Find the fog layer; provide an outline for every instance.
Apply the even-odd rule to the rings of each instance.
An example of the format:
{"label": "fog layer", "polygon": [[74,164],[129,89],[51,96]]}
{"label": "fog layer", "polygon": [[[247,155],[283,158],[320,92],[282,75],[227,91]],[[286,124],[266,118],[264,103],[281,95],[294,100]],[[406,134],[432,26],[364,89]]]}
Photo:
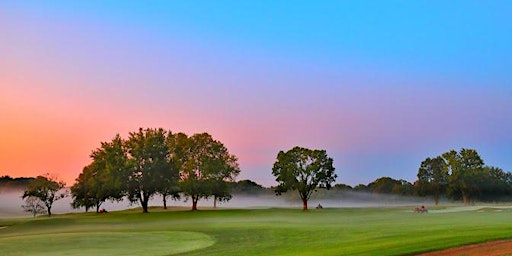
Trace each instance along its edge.
{"label": "fog layer", "polygon": [[[433,201],[429,198],[407,197],[391,195],[375,194],[361,192],[345,191],[345,192],[327,196],[315,195],[309,200],[309,207],[313,208],[320,203],[324,207],[384,207],[403,206],[425,204],[432,204]],[[277,196],[272,194],[250,195],[234,195],[230,201],[218,203],[218,207],[223,208],[261,208],[284,207],[302,207],[302,203],[297,193],[287,193],[281,196]],[[12,190],[0,192],[0,218],[11,217],[28,217],[32,214],[23,212],[21,207],[24,203],[22,197],[23,191],[19,190]],[[72,198],[67,197],[55,202],[52,208],[52,213],[57,214],[75,212],[84,212],[85,208],[77,209],[73,209],[70,205]],[[131,204],[126,200],[118,202],[106,202],[100,207],[110,211],[115,211],[138,207],[138,204]],[[192,202],[183,200],[177,201],[170,200],[168,206],[190,207]],[[199,201],[198,207],[209,208],[213,207],[213,199]],[[150,206],[162,206],[162,200],[161,196],[154,196],[150,202]]]}

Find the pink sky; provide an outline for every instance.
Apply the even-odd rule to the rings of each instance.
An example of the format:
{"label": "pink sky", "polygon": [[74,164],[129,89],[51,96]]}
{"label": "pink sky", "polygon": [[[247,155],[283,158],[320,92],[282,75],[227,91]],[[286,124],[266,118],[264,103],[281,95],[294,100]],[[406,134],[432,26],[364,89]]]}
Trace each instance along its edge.
{"label": "pink sky", "polygon": [[[0,175],[35,176],[50,171],[71,184],[88,162],[90,152],[117,133],[124,135],[141,127],[162,128],[185,133],[208,132],[221,141],[238,157],[242,171],[239,179],[251,179],[266,185],[274,185],[271,169],[278,151],[298,146],[324,149],[334,158],[340,183],[367,183],[384,176],[414,181],[421,160],[448,150],[469,147],[477,149],[488,164],[512,171],[512,88],[509,68],[510,38],[503,36],[501,23],[490,20],[479,20],[475,29],[487,32],[487,37],[473,37],[474,31],[459,30],[455,25],[443,27],[445,34],[421,22],[412,22],[421,12],[398,23],[380,16],[380,10],[372,14],[383,23],[369,25],[366,16],[348,16],[346,25],[340,19],[324,20],[335,9],[321,10],[322,15],[303,21],[298,13],[289,19],[270,13],[258,17],[260,9],[237,10],[247,15],[232,16],[221,14],[218,8],[195,14],[196,8],[182,7],[191,13],[175,11],[179,4],[159,3],[161,7],[122,9],[88,3],[50,6],[6,1],[0,5]],[[459,24],[447,14],[445,24]],[[354,27],[358,33],[338,34]],[[274,23],[269,25],[265,15],[273,16]],[[247,16],[257,18],[258,22],[243,19]]]}

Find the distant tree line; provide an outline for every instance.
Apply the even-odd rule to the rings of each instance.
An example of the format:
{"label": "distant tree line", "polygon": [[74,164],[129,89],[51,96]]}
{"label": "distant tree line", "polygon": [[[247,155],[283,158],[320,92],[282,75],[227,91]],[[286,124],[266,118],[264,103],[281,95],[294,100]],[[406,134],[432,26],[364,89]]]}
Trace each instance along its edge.
{"label": "distant tree line", "polygon": [[334,190],[345,190],[360,191],[383,194],[403,195],[412,196],[431,196],[437,205],[441,197],[444,197],[451,200],[460,200],[467,204],[476,201],[489,201],[512,200],[512,173],[503,171],[501,168],[484,165],[484,162],[476,150],[463,148],[458,151],[452,150],[435,157],[428,157],[421,163],[417,174],[418,179],[413,183],[401,179],[397,180],[389,177],[381,177],[372,182],[367,185],[362,184],[352,187],[345,184],[335,184]]}
{"label": "distant tree line", "polygon": [[140,129],[136,132],[131,132],[126,140],[116,135],[112,141],[102,142],[100,147],[93,151],[91,155],[92,162],[84,168],[71,189],[71,194],[73,198],[72,206],[76,208],[85,207],[86,211],[91,208],[95,208],[97,212],[102,204],[108,200],[114,201],[126,198],[133,203],[138,203],[142,206],[143,212],[148,212],[148,202],[156,194],[162,195],[164,208],[167,208],[167,202],[168,198],[177,199],[183,197],[192,201],[192,210],[197,210],[197,204],[200,199],[213,198],[215,207],[218,201],[226,201],[231,199],[231,192],[228,182],[233,181],[240,171],[236,156],[229,153],[226,147],[219,141],[215,140],[207,133],[196,134],[189,136],[183,133],[174,133],[160,129]]}
{"label": "distant tree line", "polygon": [[476,200],[483,201],[495,201],[501,198],[509,198],[512,194],[512,174],[497,167],[487,166],[476,150],[463,148],[458,151],[451,150],[433,158],[426,158],[421,164],[418,173],[418,179],[415,183],[416,190],[419,195],[428,196],[432,196],[437,204],[440,196],[445,196],[454,200],[462,200],[466,205]]}
{"label": "distant tree line", "polygon": [[0,177],[0,191],[6,189],[24,189],[26,188],[30,181],[31,181],[35,179],[31,177],[27,177],[13,178],[7,175],[5,176]]}

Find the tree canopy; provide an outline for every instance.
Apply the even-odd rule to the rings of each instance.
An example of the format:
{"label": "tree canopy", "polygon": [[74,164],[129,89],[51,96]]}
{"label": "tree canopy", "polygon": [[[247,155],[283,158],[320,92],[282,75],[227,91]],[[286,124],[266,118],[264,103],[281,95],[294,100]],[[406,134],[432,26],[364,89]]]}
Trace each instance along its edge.
{"label": "tree canopy", "polygon": [[285,152],[281,150],[277,156],[277,160],[272,168],[272,172],[275,177],[278,184],[275,192],[279,195],[289,190],[297,190],[303,203],[303,211],[308,209],[308,201],[312,193],[319,187],[329,189],[336,178],[335,169],[333,166],[333,159],[328,156],[326,150],[313,150],[297,146]]}
{"label": "tree canopy", "polygon": [[485,166],[483,160],[475,149],[469,149],[463,148],[458,151],[452,150],[446,152],[434,158],[427,158],[422,162],[418,172],[418,179],[415,184],[418,195],[432,195],[437,205],[440,196],[444,195],[453,200],[462,200],[466,205],[475,200],[488,200],[495,201],[512,195],[512,174],[496,167],[489,166]]}
{"label": "tree canopy", "polygon": [[448,184],[448,166],[443,157],[439,156],[434,158],[426,158],[421,164],[417,174],[418,180],[417,184],[418,188],[418,194],[423,195],[433,195],[436,206],[439,202],[439,197],[445,192]]}
{"label": "tree canopy", "polygon": [[128,183],[126,192],[129,200],[132,202],[138,201],[141,205],[144,212],[148,212],[148,204],[151,197],[155,194],[164,191],[167,197],[167,192],[166,188],[172,189],[177,181],[177,171],[172,163],[170,152],[167,142],[167,136],[172,136],[172,134],[161,129],[141,129],[137,132],[131,132],[125,144],[127,152],[128,159],[127,163],[128,167]]}
{"label": "tree canopy", "polygon": [[200,199],[214,196],[214,202],[218,199],[227,200],[231,198],[229,187],[225,183],[229,181],[233,181],[240,171],[237,161],[237,157],[229,153],[226,147],[220,142],[213,139],[208,133],[200,133],[187,138],[185,134],[177,134],[173,142],[174,148],[174,153],[180,169],[180,186],[184,194],[192,199],[192,210],[197,210],[197,204]]}
{"label": "tree canopy", "polygon": [[143,212],[147,212],[149,201],[155,194],[162,194],[164,207],[167,207],[167,197],[178,198],[181,193],[192,199],[193,209],[197,209],[197,201],[201,198],[214,197],[214,201],[225,201],[231,199],[230,187],[226,182],[232,182],[240,171],[236,156],[230,154],[225,146],[220,142],[215,140],[207,133],[196,134],[190,137],[182,133],[173,134],[162,129],[140,129],[136,132],[131,132],[125,141],[118,135],[110,142],[101,142],[101,147],[93,151],[91,155],[92,162],[84,168],[72,188],[73,200],[72,206],[89,208],[95,206],[97,211],[101,204],[107,200],[118,200],[125,196],[133,203],[138,202],[142,206]]}
{"label": "tree canopy", "polygon": [[124,149],[123,140],[117,134],[111,142],[102,142],[101,147],[94,150],[91,154],[92,163],[85,167],[77,179],[75,184],[70,188],[73,199],[72,205],[74,208],[85,207],[86,211],[91,207],[95,207],[97,213],[102,204],[108,200],[119,200],[123,199],[125,187],[124,180],[127,174],[127,155]]}

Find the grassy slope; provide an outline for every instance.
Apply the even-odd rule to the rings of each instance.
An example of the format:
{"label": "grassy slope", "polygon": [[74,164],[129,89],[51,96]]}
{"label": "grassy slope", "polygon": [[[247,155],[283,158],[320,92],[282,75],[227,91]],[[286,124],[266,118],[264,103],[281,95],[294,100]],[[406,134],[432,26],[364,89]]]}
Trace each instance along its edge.
{"label": "grassy slope", "polygon": [[[0,227],[3,223],[11,226],[0,231],[0,247],[16,254],[20,249],[45,252],[74,250],[78,247],[87,248],[107,248],[114,243],[116,249],[110,252],[119,252],[123,255],[163,255],[188,251],[182,255],[241,255],[287,255],[396,255],[409,254],[471,243],[512,237],[512,210],[478,212],[474,211],[447,213],[416,214],[405,208],[368,208],[366,209],[332,209],[312,210],[305,213],[296,209],[240,210],[224,210],[191,212],[187,211],[153,212],[145,215],[135,211],[114,212],[107,214],[72,214],[46,218],[39,218],[33,221],[22,220],[5,222],[0,220]],[[90,251],[68,251],[74,254],[92,255]],[[48,249],[47,242],[54,240],[56,244]],[[29,246],[13,246],[13,244],[20,245],[21,241]],[[202,246],[206,248],[191,251]]]}

